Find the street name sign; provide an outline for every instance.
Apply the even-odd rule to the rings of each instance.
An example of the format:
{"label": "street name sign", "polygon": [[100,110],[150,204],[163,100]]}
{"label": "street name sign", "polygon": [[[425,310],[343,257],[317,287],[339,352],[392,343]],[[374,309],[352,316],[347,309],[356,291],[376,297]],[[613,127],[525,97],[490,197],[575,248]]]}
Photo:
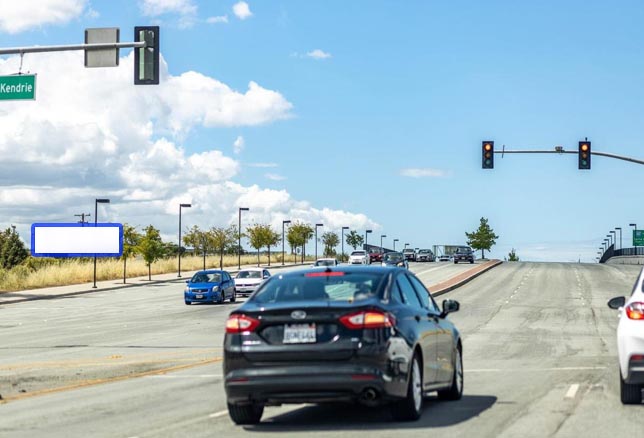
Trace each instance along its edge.
{"label": "street name sign", "polygon": [[0,76],[0,100],[35,100],[36,84],[36,75],[21,75]]}
{"label": "street name sign", "polygon": [[644,246],[644,230],[633,230],[633,246]]}

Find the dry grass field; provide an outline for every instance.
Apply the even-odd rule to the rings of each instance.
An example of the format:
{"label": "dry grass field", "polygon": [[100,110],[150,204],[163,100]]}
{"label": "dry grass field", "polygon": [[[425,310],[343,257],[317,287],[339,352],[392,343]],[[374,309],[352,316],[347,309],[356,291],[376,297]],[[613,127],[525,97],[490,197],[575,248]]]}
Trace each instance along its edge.
{"label": "dry grass field", "polygon": [[[7,271],[0,269],[0,292],[15,291],[46,287],[85,283],[93,281],[93,259],[66,259],[51,264],[40,266],[34,270],[22,265]],[[97,281],[123,278],[123,261],[111,258],[107,259],[98,258],[97,263]],[[175,258],[159,260],[151,265],[151,275],[175,272],[178,270],[178,260]],[[141,258],[127,260],[127,278],[148,276],[148,267]],[[199,256],[186,256],[181,259],[181,272],[198,270],[203,268],[203,258]],[[231,268],[237,269],[238,256],[228,255],[223,258],[224,269]],[[241,259],[241,265],[257,265],[257,255],[244,255]],[[219,268],[219,256],[207,256],[206,261],[206,268]],[[281,263],[281,253],[271,256],[271,264]],[[296,259],[288,253],[285,258],[285,263],[293,263]],[[268,257],[260,255],[260,264],[265,266],[268,262]]]}

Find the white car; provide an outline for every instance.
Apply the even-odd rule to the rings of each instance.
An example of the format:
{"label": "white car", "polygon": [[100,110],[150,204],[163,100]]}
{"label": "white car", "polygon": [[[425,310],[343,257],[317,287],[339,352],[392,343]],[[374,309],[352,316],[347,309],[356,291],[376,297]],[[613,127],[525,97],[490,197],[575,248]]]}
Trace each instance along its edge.
{"label": "white car", "polygon": [[318,267],[322,266],[325,267],[331,266],[335,266],[339,265],[339,263],[337,259],[333,258],[319,258],[321,259],[317,259],[313,266]]}
{"label": "white car", "polygon": [[643,287],[644,269],[641,270],[630,297],[615,297],[608,301],[608,307],[619,310],[619,321],[617,331],[617,339],[620,374],[620,395],[622,404],[640,404],[642,400],[642,389],[644,389],[644,292]]}
{"label": "white car", "polygon": [[270,277],[270,274],[268,270],[260,268],[247,268],[249,269],[244,269],[238,272],[234,279],[236,293],[239,295],[251,295],[259,285],[266,279]]}
{"label": "white car", "polygon": [[370,257],[367,251],[363,250],[354,250],[350,255],[348,260],[349,264],[369,264],[370,260]]}

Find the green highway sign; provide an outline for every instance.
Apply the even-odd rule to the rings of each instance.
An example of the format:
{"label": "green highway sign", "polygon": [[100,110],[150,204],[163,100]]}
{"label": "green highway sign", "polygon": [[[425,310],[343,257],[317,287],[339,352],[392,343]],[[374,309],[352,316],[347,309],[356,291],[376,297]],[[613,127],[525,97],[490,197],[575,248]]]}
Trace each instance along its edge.
{"label": "green highway sign", "polygon": [[0,100],[35,100],[36,82],[36,75],[12,75],[10,76],[0,76]]}
{"label": "green highway sign", "polygon": [[644,246],[644,230],[633,230],[633,246]]}

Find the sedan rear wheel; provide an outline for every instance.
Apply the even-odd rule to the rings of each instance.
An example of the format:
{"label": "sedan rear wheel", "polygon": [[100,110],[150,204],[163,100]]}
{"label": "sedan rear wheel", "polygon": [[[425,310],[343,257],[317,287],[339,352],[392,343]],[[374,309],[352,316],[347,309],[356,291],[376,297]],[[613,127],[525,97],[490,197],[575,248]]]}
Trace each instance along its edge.
{"label": "sedan rear wheel", "polygon": [[462,356],[461,352],[458,347],[455,354],[454,372],[452,384],[449,389],[445,390],[441,390],[437,392],[438,398],[441,400],[457,400],[461,399],[463,391],[464,383],[463,369],[462,362]]}
{"label": "sedan rear wheel", "polygon": [[622,404],[640,404],[642,401],[642,385],[626,383],[623,378],[620,370],[620,396]]}
{"label": "sedan rear wheel", "polygon": [[411,373],[409,380],[407,394],[406,398],[391,405],[391,411],[393,418],[397,421],[415,421],[419,419],[422,413],[423,393],[422,372],[421,374],[419,360],[417,355],[415,355],[412,362]]}
{"label": "sedan rear wheel", "polygon": [[264,410],[264,404],[237,405],[228,403],[228,409],[229,415],[234,423],[240,425],[247,425],[259,423]]}
{"label": "sedan rear wheel", "polygon": [[231,304],[236,302],[236,290],[233,290],[233,293],[230,299]]}

